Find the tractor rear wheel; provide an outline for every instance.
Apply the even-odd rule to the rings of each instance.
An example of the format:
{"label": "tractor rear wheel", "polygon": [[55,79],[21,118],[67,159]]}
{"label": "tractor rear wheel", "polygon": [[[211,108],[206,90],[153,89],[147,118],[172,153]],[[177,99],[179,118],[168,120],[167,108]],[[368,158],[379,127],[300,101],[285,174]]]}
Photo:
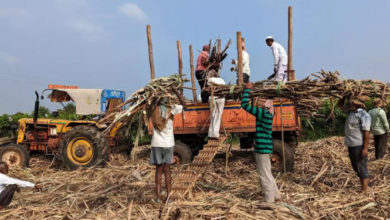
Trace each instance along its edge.
{"label": "tractor rear wheel", "polygon": [[7,163],[10,169],[12,167],[17,167],[24,168],[29,166],[29,154],[27,150],[24,146],[17,144],[9,144],[5,146],[0,148],[0,161]]}
{"label": "tractor rear wheel", "polygon": [[285,160],[286,168],[286,172],[293,172],[294,170],[294,152],[292,148],[286,143],[284,143],[284,158],[283,155],[283,148],[282,141],[277,139],[273,139],[273,153],[271,157],[271,159],[272,167],[278,172],[284,172],[284,164],[283,157]]}
{"label": "tractor rear wheel", "polygon": [[63,164],[67,167],[72,170],[76,169],[80,167],[89,167],[99,165],[107,161],[108,155],[108,148],[107,139],[94,127],[90,126],[80,125],[81,126],[76,126],[66,133],[61,141],[59,151],[61,155]]}

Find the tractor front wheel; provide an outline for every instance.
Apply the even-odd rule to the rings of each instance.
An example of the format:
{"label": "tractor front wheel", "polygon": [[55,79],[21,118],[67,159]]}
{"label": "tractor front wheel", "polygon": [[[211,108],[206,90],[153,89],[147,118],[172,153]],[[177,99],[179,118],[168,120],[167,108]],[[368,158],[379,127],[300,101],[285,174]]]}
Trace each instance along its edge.
{"label": "tractor front wheel", "polygon": [[5,162],[9,167],[9,168],[13,167],[17,167],[24,168],[29,166],[29,154],[27,150],[24,146],[17,144],[9,144],[5,146],[0,148],[0,161]]}
{"label": "tractor front wheel", "polygon": [[81,125],[73,128],[68,132],[64,136],[60,144],[60,152],[62,159],[63,164],[67,167],[72,170],[76,169],[80,167],[89,167],[99,165],[103,163],[107,160],[108,156],[108,146],[106,138],[94,127],[90,126],[85,126]]}

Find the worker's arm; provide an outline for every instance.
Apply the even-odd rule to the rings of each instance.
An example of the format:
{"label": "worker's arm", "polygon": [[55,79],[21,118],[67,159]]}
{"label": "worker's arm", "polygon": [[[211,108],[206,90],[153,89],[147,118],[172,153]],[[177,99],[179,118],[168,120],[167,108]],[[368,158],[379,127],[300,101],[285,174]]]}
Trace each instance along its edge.
{"label": "worker's arm", "polygon": [[363,133],[364,138],[363,143],[362,156],[363,158],[368,156],[368,150],[369,142],[370,132],[368,131],[364,131],[364,135]]}
{"label": "worker's arm", "polygon": [[6,185],[12,185],[14,184],[18,186],[19,187],[31,187],[29,188],[35,187],[35,184],[30,182],[17,179],[9,177],[5,175],[1,175],[1,176],[0,180],[1,184]]}
{"label": "worker's arm", "polygon": [[253,115],[257,118],[258,118],[259,114],[261,117],[262,113],[262,109],[261,108],[257,108],[252,105],[249,104],[249,93],[252,87],[254,86],[250,82],[246,84],[246,88],[244,90],[242,99],[241,103],[241,107],[247,111],[249,113]]}
{"label": "worker's arm", "polygon": [[337,106],[338,106],[342,111],[344,107],[345,97],[344,95],[342,98],[338,100]]}
{"label": "worker's arm", "polygon": [[276,45],[272,47],[271,46],[274,58],[274,70],[275,68],[277,69],[279,65],[280,60],[280,56],[279,49]]}
{"label": "worker's arm", "polygon": [[201,61],[202,65],[204,66],[208,66],[209,62],[209,57],[207,56],[202,56]]}
{"label": "worker's arm", "polygon": [[385,111],[382,109],[379,111],[379,116],[385,128],[386,132],[389,132],[390,131],[389,126],[389,125]]}
{"label": "worker's arm", "polygon": [[177,89],[172,86],[171,87],[172,91],[175,93],[178,98],[181,105],[183,105],[184,108],[186,108],[186,104],[184,98],[177,90]]}
{"label": "worker's arm", "polygon": [[362,115],[361,119],[363,134],[363,142],[362,157],[367,157],[368,155],[368,150],[370,134],[371,120],[371,119],[368,113],[364,111],[363,115]]}
{"label": "worker's arm", "polygon": [[248,53],[244,52],[242,54],[242,63],[244,67],[246,64],[249,64],[249,57]]}

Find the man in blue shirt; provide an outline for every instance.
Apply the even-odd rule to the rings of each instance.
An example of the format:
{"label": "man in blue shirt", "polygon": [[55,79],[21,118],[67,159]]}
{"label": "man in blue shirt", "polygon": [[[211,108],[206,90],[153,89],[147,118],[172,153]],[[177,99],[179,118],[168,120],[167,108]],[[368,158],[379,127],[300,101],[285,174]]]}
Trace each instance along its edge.
{"label": "man in blue shirt", "polygon": [[366,192],[368,188],[369,172],[368,174],[367,163],[368,149],[370,133],[371,121],[370,115],[365,111],[365,105],[361,102],[357,100],[349,100],[344,107],[345,98],[339,100],[339,106],[343,109],[348,113],[345,125],[345,144],[348,148],[350,160],[353,168],[359,177],[362,185],[362,191]]}

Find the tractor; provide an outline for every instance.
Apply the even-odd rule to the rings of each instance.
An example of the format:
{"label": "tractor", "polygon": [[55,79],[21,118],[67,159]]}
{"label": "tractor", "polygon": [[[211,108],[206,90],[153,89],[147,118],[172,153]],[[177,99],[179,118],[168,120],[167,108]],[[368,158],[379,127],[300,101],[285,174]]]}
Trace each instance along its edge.
{"label": "tractor", "polygon": [[[119,111],[121,110],[120,104],[124,102],[125,98],[125,91],[102,89],[81,89],[75,86],[49,85],[49,88],[43,91],[40,99],[44,98],[43,93],[47,91],[51,91],[49,97],[52,102],[62,102],[73,101],[76,105],[76,114],[82,118],[81,120],[67,120],[55,118],[51,119],[45,118],[38,118],[39,100],[39,93],[35,92],[36,98],[33,118],[22,118],[18,122],[17,134],[15,138],[5,138],[0,141],[0,160],[5,162],[10,166],[29,167],[29,153],[41,153],[54,156],[60,160],[64,166],[72,170],[81,167],[89,167],[98,165],[107,160],[109,148],[111,147],[131,149],[131,144],[130,136],[126,134],[127,128],[121,124],[116,125],[107,135],[103,135],[102,131],[110,122],[106,120],[106,124],[97,123],[98,119],[107,114]],[[94,119],[83,119],[89,117],[96,116]]]}

